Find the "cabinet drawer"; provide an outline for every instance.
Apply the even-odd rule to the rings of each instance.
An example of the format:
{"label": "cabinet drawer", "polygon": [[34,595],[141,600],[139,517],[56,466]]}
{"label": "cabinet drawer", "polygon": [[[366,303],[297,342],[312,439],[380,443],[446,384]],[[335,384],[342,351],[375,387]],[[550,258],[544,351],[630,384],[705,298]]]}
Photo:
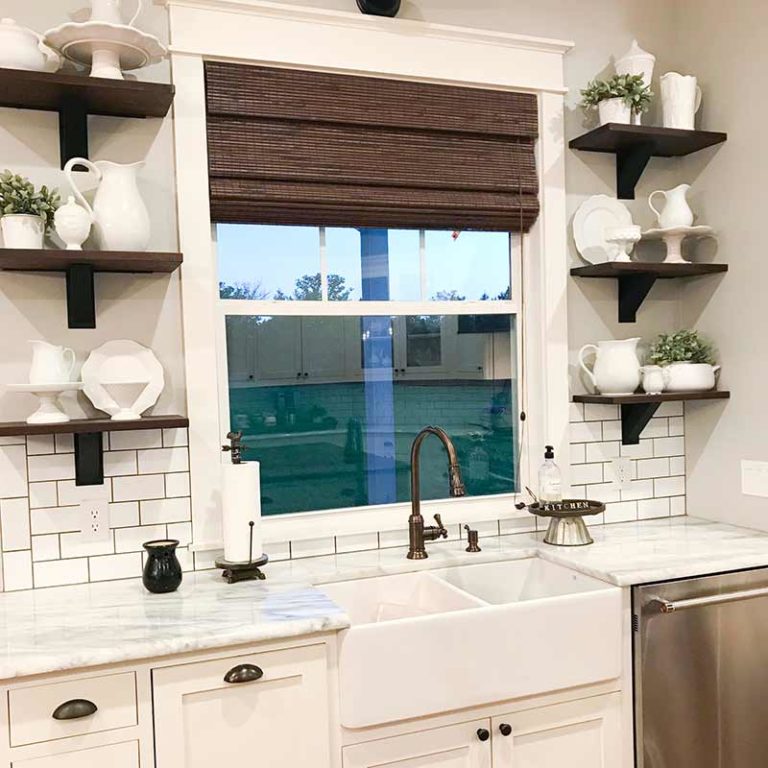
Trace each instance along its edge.
{"label": "cabinet drawer", "polygon": [[[136,683],[133,671],[118,674],[41,684],[36,686],[14,689],[9,691],[9,709],[11,744],[14,747],[125,727],[135,726],[137,721]],[[96,705],[96,711],[92,714],[72,719],[55,719],[52,714],[60,705],[75,700],[85,700]]]}
{"label": "cabinet drawer", "polygon": [[106,768],[140,768],[138,741],[117,744],[90,748],[61,754],[26,760],[13,760],[10,768]]}

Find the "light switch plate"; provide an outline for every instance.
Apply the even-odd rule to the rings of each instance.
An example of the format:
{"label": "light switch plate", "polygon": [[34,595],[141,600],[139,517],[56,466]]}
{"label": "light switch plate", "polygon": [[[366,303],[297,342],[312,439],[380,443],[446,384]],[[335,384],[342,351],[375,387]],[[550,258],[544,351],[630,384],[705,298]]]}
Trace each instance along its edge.
{"label": "light switch plate", "polygon": [[768,462],[749,460],[741,460],[742,494],[747,495],[762,497],[768,497]]}

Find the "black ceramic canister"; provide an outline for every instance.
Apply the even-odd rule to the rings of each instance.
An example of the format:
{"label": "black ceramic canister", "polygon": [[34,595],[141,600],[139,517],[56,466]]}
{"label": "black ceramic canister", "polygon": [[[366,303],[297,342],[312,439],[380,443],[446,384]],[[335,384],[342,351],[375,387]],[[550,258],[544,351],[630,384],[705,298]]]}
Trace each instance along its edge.
{"label": "black ceramic canister", "polygon": [[401,4],[401,0],[357,0],[357,4],[359,8],[363,13],[368,14],[391,17],[396,16],[400,9]]}
{"label": "black ceramic canister", "polygon": [[179,544],[179,540],[164,539],[146,542],[142,545],[148,554],[146,563],[143,572],[143,583],[147,590],[153,593],[167,593],[175,591],[182,582],[182,569],[175,550]]}

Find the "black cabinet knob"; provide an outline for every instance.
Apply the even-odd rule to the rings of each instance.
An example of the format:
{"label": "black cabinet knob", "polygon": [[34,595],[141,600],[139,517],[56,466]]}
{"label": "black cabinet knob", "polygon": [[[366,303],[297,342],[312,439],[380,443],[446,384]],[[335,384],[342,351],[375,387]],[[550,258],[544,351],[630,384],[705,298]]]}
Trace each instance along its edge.
{"label": "black cabinet knob", "polygon": [[254,682],[262,678],[264,674],[263,670],[259,667],[251,664],[242,664],[234,667],[228,671],[224,677],[225,682],[231,684],[238,684]]}
{"label": "black cabinet knob", "polygon": [[477,729],[477,737],[481,742],[485,742],[489,740],[491,735],[489,730],[484,728]]}
{"label": "black cabinet knob", "polygon": [[512,726],[506,723],[502,723],[499,727],[499,730],[502,735],[506,737],[510,736],[512,732]]}
{"label": "black cabinet knob", "polygon": [[82,699],[75,699],[63,703],[56,708],[52,714],[53,719],[60,720],[73,720],[88,717],[96,713],[98,709],[97,705],[90,701]]}

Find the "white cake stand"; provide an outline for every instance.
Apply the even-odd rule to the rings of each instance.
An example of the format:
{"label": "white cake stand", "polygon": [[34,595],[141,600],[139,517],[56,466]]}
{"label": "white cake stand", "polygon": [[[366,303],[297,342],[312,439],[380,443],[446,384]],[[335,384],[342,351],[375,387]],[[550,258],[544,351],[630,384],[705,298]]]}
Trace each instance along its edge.
{"label": "white cake stand", "polygon": [[58,397],[65,392],[82,390],[83,385],[80,381],[56,384],[22,384],[8,385],[8,390],[13,392],[28,393],[33,394],[39,398],[40,402],[39,409],[26,419],[27,424],[51,424],[66,423],[70,421],[70,417],[59,408]]}
{"label": "white cake stand", "polygon": [[646,240],[661,240],[665,242],[667,249],[667,256],[664,263],[672,263],[685,264],[690,262],[683,257],[682,252],[683,241],[690,237],[694,238],[711,237],[715,235],[714,228],[707,226],[692,226],[690,227],[679,227],[651,229],[643,233],[642,238]]}
{"label": "white cake stand", "polygon": [[45,43],[59,52],[66,58],[73,62],[91,67],[91,76],[96,77],[123,80],[123,71],[135,70],[160,61],[167,55],[167,50],[156,37],[128,25],[118,25],[100,22],[88,22],[80,23],[68,22],[45,32]]}

